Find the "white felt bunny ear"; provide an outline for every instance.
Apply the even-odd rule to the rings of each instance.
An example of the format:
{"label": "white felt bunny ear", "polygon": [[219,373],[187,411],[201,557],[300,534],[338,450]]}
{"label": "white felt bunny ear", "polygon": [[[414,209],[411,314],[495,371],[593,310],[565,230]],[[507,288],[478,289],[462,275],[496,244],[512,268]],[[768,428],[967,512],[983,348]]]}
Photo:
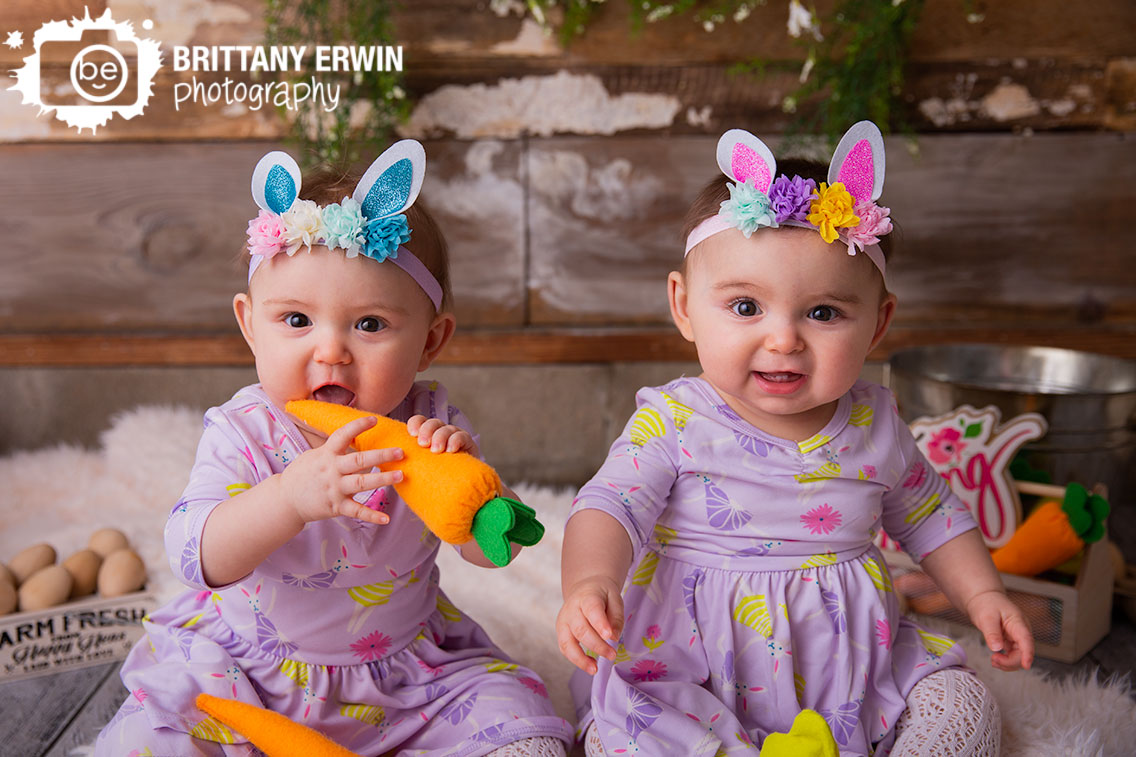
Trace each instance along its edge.
{"label": "white felt bunny ear", "polygon": [[759,192],[767,193],[775,175],[776,161],[771,151],[761,140],[747,131],[740,129],[731,129],[724,133],[719,140],[717,147],[717,161],[722,172],[738,183],[744,183],[751,179]]}
{"label": "white felt bunny ear", "polygon": [[282,214],[289,209],[297,197],[301,186],[301,175],[299,167],[295,160],[283,151],[272,151],[263,156],[258,162],[252,175],[251,188],[253,199],[260,208],[279,214]]}
{"label": "white felt bunny ear", "polygon": [[854,124],[840,140],[829,166],[828,177],[829,185],[840,181],[857,202],[875,201],[881,194],[884,182],[886,161],[882,133],[873,122],[865,120]]}
{"label": "white felt bunny ear", "polygon": [[413,204],[417,197],[423,181],[425,169],[425,150],[417,140],[408,139],[399,141],[386,150],[370,165],[357,185],[352,196],[359,205],[363,216],[369,220],[382,218],[400,213]]}

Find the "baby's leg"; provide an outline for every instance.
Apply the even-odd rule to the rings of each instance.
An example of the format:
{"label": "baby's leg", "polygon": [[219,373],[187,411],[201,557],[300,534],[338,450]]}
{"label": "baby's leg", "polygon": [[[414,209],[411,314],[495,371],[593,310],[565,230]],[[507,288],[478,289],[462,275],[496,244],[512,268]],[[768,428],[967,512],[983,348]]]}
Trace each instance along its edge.
{"label": "baby's leg", "polygon": [[491,752],[485,757],[566,757],[566,752],[563,741],[554,737],[537,737],[519,740]]}
{"label": "baby's leg", "polygon": [[946,757],[956,755],[995,756],[999,753],[1001,733],[1000,711],[989,689],[974,675],[958,668],[949,668],[929,675],[916,684],[906,699],[907,708],[896,722],[896,740],[890,755],[894,757]]}
{"label": "baby's leg", "polygon": [[169,728],[154,728],[148,716],[139,704],[131,696],[124,704],[99,735],[95,744],[94,757],[125,757],[142,754],[165,755],[177,755],[181,757],[261,757],[262,753],[250,744],[223,744],[197,739],[186,733]]}

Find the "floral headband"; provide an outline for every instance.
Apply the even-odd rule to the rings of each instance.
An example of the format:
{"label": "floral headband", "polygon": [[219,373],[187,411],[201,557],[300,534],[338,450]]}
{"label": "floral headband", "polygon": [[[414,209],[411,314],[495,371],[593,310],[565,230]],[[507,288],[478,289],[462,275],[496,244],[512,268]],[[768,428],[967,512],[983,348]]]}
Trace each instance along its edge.
{"label": "floral headband", "polygon": [[830,244],[838,238],[847,245],[849,256],[862,250],[883,274],[887,265],[878,244],[879,238],[891,232],[890,210],[875,203],[882,191],[885,171],[885,156],[882,135],[875,123],[862,121],[850,127],[839,143],[828,168],[828,182],[817,187],[814,180],[782,175],[776,178],[776,161],[768,147],[750,132],[734,128],[723,134],[717,145],[717,161],[720,168],[735,183],[727,183],[731,198],[721,203],[720,213],[703,221],[687,237],[685,254],[708,237],[730,228],[737,228],[748,238],[757,228],[775,228],[784,225],[816,230]]}
{"label": "floral headband", "polygon": [[248,224],[249,281],[260,264],[280,252],[293,255],[302,248],[318,244],[345,250],[348,259],[361,254],[380,262],[388,260],[409,274],[427,295],[437,311],[441,309],[442,287],[422,262],[404,246],[412,236],[404,213],[416,200],[424,178],[425,150],[419,142],[410,139],[397,142],[380,155],[368,168],[349,197],[321,208],[314,201],[297,199],[301,184],[301,175],[296,160],[282,151],[272,151],[263,156],[254,169],[251,185],[253,199],[262,210]]}

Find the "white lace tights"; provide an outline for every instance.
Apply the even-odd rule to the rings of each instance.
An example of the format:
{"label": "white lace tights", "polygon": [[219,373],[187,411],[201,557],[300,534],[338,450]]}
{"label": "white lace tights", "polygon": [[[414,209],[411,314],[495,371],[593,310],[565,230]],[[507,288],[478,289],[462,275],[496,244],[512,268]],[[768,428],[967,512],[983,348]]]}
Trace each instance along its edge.
{"label": "white lace tights", "polygon": [[499,748],[489,753],[486,757],[566,757],[565,743],[555,737],[536,737],[517,741]]}
{"label": "white lace tights", "polygon": [[[999,753],[1001,733],[1001,718],[997,704],[987,687],[975,676],[962,670],[951,668],[928,675],[916,685],[906,699],[907,708],[896,723],[897,736],[890,757],[996,757]],[[586,730],[585,749],[587,757],[606,757],[594,723]]]}

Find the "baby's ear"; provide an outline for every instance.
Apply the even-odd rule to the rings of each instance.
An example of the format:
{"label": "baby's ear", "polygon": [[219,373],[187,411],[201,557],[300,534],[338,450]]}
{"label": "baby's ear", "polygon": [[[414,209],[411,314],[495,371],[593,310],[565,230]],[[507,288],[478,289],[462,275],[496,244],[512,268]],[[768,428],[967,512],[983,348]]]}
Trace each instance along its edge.
{"label": "baby's ear", "polygon": [[731,129],[723,134],[717,145],[717,162],[723,173],[740,184],[752,179],[752,184],[760,192],[767,193],[776,173],[776,161],[771,151],[761,140],[747,131],[740,129]]}
{"label": "baby's ear", "polygon": [[425,150],[417,140],[408,139],[397,142],[381,154],[368,168],[354,190],[352,197],[359,205],[363,215],[368,221],[401,213],[413,204],[417,197],[423,181],[425,169]]}
{"label": "baby's ear", "polygon": [[844,134],[837,147],[828,170],[828,184],[841,182],[858,203],[874,201],[881,195],[884,182],[886,164],[883,138],[879,129],[873,122],[864,120],[855,124]]}
{"label": "baby's ear", "polygon": [[290,208],[298,196],[301,185],[301,173],[298,165],[292,157],[281,151],[272,151],[263,156],[258,162],[252,175],[251,188],[253,198],[258,207],[281,215]]}

